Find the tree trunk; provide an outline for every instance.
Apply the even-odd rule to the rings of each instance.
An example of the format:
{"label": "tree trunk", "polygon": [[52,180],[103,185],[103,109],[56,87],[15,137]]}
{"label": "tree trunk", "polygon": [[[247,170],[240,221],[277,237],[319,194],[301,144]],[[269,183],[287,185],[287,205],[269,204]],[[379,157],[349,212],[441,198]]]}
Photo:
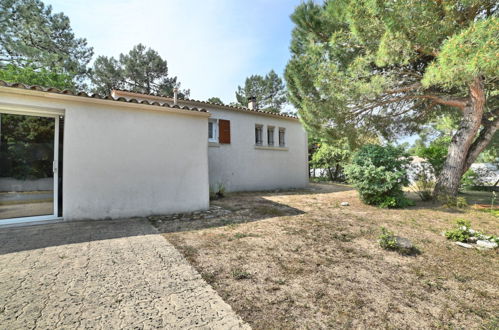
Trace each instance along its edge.
{"label": "tree trunk", "polygon": [[330,181],[333,181],[333,175],[330,167],[327,167],[329,176],[330,177]]}
{"label": "tree trunk", "polygon": [[442,170],[438,178],[434,193],[436,197],[447,196],[456,196],[458,193],[461,177],[468,168],[468,164],[473,163],[477,157],[479,153],[474,152],[470,153],[472,145],[481,127],[485,103],[485,93],[482,79],[477,78],[469,85],[470,94],[469,99],[466,104],[462,109],[463,115],[460,125],[453,137],[450,144],[447,157]]}

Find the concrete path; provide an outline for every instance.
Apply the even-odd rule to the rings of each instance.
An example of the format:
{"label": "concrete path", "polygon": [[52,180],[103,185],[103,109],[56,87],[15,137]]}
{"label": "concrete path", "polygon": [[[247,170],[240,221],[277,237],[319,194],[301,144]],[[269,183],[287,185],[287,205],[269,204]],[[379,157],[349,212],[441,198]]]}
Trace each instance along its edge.
{"label": "concrete path", "polygon": [[137,220],[85,221],[0,229],[0,329],[54,329],[58,328],[75,329],[115,329],[122,328],[145,329],[158,328],[177,329],[192,328],[215,329],[245,329],[249,328],[168,242],[144,219]]}

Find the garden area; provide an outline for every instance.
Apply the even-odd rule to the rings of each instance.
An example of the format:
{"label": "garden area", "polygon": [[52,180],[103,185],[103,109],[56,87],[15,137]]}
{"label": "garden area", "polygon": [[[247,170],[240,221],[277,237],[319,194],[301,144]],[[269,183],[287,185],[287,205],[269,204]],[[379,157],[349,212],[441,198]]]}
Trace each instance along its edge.
{"label": "garden area", "polygon": [[[444,236],[444,232],[454,230],[459,219],[470,221],[473,228],[482,232],[497,234],[498,215],[472,208],[451,208],[430,201],[422,202],[413,192],[406,195],[416,204],[403,209],[385,209],[367,205],[360,201],[357,192],[348,185],[326,184],[314,184],[307,190],[266,193],[236,193],[213,202],[216,211],[197,216],[197,220],[153,219],[153,223],[179,250],[235,311],[255,329],[371,327],[382,328],[476,328],[493,329],[499,326],[497,311],[499,307],[499,249],[467,249],[459,246]],[[411,241],[417,252],[408,254],[382,248],[379,241],[382,227]]]}
{"label": "garden area", "polygon": [[386,145],[366,144],[353,153],[343,168],[348,184],[329,183],[315,184],[304,190],[235,193],[217,197],[208,211],[184,215],[150,217],[152,222],[178,249],[236,312],[255,329],[316,328],[497,328],[499,304],[499,234],[496,192],[464,189],[456,196],[434,197],[433,167],[423,166],[410,175],[411,157],[406,157],[402,148]]}

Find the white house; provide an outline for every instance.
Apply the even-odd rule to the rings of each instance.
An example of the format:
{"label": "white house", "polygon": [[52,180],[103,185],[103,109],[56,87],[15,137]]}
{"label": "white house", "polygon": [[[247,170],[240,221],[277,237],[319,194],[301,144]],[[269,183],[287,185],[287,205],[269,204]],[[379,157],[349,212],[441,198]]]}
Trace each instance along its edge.
{"label": "white house", "polygon": [[[119,91],[108,97],[19,84],[0,83],[0,224],[56,219],[70,220],[115,218],[184,212],[205,209],[209,207],[209,187],[222,185],[229,191],[277,189],[306,186],[308,182],[307,171],[307,147],[306,134],[296,117],[268,113],[254,109],[224,106],[192,100],[183,100]],[[32,134],[31,125],[45,128],[38,134]]]}
{"label": "white house", "polygon": [[214,189],[221,185],[228,191],[266,190],[305,187],[308,183],[308,158],[307,135],[297,117],[281,114],[276,114],[255,109],[254,101],[250,101],[247,108],[228,106],[193,100],[177,100],[160,96],[146,95],[125,91],[116,90],[111,93],[115,97],[133,98],[141,100],[146,99],[153,101],[176,103],[181,106],[196,107],[206,109],[211,115],[208,122],[208,148],[209,178],[210,186]]}

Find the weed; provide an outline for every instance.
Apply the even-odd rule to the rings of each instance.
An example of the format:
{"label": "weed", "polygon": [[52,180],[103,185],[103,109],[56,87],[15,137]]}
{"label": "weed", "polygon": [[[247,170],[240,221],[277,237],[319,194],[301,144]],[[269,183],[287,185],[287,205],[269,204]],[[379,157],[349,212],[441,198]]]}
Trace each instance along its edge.
{"label": "weed", "polygon": [[459,197],[444,195],[439,197],[438,196],[438,200],[444,205],[449,208],[465,208],[469,205],[464,197]]}
{"label": "weed", "polygon": [[215,282],[216,278],[216,273],[214,272],[204,272],[202,273],[201,274],[202,278],[208,283],[211,284]]}
{"label": "weed", "polygon": [[381,227],[381,231],[382,233],[379,237],[379,243],[382,248],[388,250],[396,250],[397,248],[397,242],[395,237],[393,233],[384,227]]}
{"label": "weed", "polygon": [[332,238],[333,238],[340,241],[345,242],[350,242],[352,239],[353,238],[351,234],[345,233],[334,233],[332,234]]}
{"label": "weed", "polygon": [[224,185],[221,183],[219,183],[213,186],[210,186],[209,192],[210,198],[210,200],[214,200],[219,199],[225,197],[226,193],[226,189]]}
{"label": "weed", "polygon": [[236,239],[240,239],[248,237],[257,237],[261,236],[256,234],[250,233],[237,233],[232,236],[234,237],[231,237],[227,240],[231,241]]}
{"label": "weed", "polygon": [[239,268],[236,268],[232,270],[232,275],[234,279],[238,280],[249,279],[251,278],[251,274],[250,273],[243,270]]}
{"label": "weed", "polygon": [[457,274],[459,273],[455,273],[453,274],[455,279],[459,282],[464,283],[470,280],[471,278],[471,277],[463,275]]}
{"label": "weed", "polygon": [[192,246],[188,245],[181,247],[181,251],[187,259],[191,259],[197,256],[198,254],[198,249]]}
{"label": "weed", "polygon": [[409,243],[409,246],[405,243],[403,238],[395,236],[394,233],[383,227],[381,227],[381,234],[379,237],[379,243],[382,248],[386,250],[392,250],[397,252],[402,255],[412,255],[412,256],[420,254],[422,252],[418,248]]}

